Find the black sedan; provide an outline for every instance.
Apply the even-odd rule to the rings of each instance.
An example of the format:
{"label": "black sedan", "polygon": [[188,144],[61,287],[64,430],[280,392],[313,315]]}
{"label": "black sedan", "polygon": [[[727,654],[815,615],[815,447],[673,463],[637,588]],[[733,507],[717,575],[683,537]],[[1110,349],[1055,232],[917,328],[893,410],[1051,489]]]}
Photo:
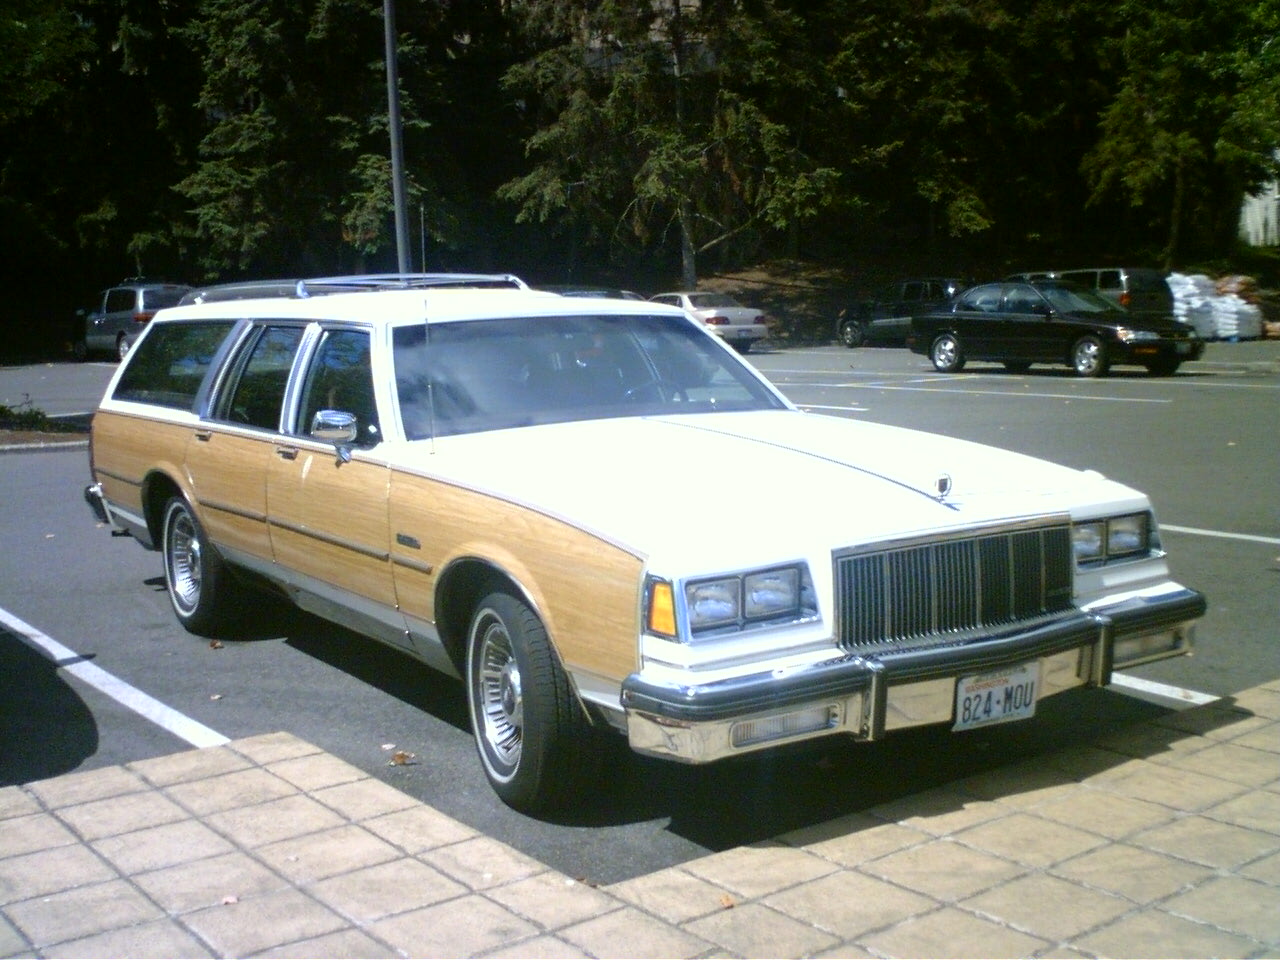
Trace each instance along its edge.
{"label": "black sedan", "polygon": [[907,345],[913,352],[929,356],[938,371],[959,372],[968,360],[1002,362],[1009,371],[1024,372],[1034,363],[1066,364],[1082,377],[1103,377],[1114,364],[1141,365],[1154,375],[1171,375],[1183,361],[1198,359],[1205,348],[1192,327],[1170,318],[1139,318],[1091,291],[1059,281],[989,283],[970,288],[943,310],[914,318]]}

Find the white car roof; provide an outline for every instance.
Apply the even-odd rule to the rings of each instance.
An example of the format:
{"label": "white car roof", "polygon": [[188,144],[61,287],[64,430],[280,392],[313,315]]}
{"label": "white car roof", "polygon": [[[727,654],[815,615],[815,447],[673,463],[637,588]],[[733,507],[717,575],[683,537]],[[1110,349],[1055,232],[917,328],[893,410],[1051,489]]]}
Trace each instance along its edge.
{"label": "white car roof", "polygon": [[164,321],[227,318],[255,318],[353,321],[380,325],[528,316],[558,316],[596,314],[641,315],[657,314],[686,316],[680,309],[650,302],[584,297],[564,297],[554,293],[529,289],[448,288],[442,289],[384,290],[329,294],[311,297],[276,297],[215,302],[174,307],[160,312],[156,318]]}

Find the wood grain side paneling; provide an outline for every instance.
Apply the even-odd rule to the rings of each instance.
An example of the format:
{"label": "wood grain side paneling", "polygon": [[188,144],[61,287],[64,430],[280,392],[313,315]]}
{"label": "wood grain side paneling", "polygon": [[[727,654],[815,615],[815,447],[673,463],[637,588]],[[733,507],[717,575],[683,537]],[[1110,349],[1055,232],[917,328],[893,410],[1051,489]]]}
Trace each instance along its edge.
{"label": "wood grain side paneling", "polygon": [[[356,459],[339,465],[331,447],[322,452],[281,438],[268,461],[267,511],[275,560],[279,564],[357,594],[389,608],[396,603],[390,566],[387,504],[388,468],[383,464]],[[292,459],[278,451],[297,451]]]}
{"label": "wood grain side paneling", "polygon": [[100,409],[94,416],[92,428],[95,479],[102,484],[106,499],[142,516],[142,483],[148,474],[157,470],[169,476],[189,493],[183,462],[185,446],[194,431],[190,425],[173,423]]}
{"label": "wood grain side paneling", "polygon": [[186,464],[198,512],[207,534],[213,541],[266,560],[273,556],[266,520],[266,483],[268,462],[274,447],[274,435],[202,428],[187,446]]}
{"label": "wood grain side paneling", "polygon": [[[640,595],[644,565],[642,559],[569,524],[497,498],[407,473],[393,472],[391,480],[391,528],[393,557],[404,562],[395,564],[397,595],[405,614],[435,622],[434,597],[437,578],[450,562],[462,557],[486,558],[514,578],[530,595],[566,665],[618,680],[637,669]],[[414,550],[395,543],[397,534],[411,538],[421,546]],[[419,568],[425,564],[432,566],[429,574]]]}

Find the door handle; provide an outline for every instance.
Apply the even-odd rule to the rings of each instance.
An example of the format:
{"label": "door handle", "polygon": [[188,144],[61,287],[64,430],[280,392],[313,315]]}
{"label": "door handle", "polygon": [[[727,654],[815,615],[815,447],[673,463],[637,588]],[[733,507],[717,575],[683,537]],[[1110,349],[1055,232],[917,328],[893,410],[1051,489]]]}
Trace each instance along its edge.
{"label": "door handle", "polygon": [[200,430],[196,430],[194,435],[196,440],[203,442],[209,442],[212,436],[212,432],[209,430],[202,429]]}
{"label": "door handle", "polygon": [[277,455],[282,459],[287,461],[291,461],[295,460],[298,454],[298,449],[291,447],[277,447],[276,450]]}

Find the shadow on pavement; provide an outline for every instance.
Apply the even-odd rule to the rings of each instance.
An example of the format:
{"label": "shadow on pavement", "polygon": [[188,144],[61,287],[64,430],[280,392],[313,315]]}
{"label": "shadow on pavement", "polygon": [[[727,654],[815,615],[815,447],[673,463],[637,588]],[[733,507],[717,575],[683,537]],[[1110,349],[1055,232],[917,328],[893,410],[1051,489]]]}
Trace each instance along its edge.
{"label": "shadow on pavement", "polygon": [[90,709],[59,674],[57,665],[6,630],[0,629],[0,787],[41,780],[74,770],[87,758],[96,754],[99,742],[98,730]]}

